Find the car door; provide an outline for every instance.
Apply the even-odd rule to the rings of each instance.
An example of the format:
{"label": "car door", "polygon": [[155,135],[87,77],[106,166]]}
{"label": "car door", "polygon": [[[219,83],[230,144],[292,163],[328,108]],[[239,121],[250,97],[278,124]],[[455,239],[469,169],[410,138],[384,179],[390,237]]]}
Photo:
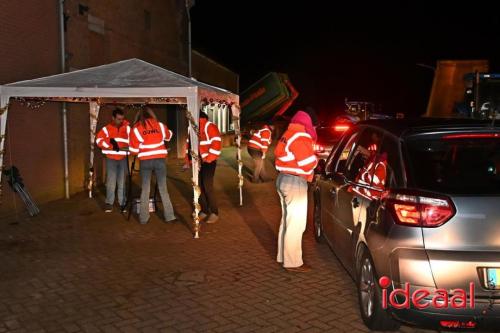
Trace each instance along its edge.
{"label": "car door", "polygon": [[366,128],[359,136],[351,150],[345,166],[343,170],[339,168],[336,176],[340,178],[337,182],[335,206],[333,210],[335,225],[333,241],[335,244],[337,256],[348,269],[352,271],[354,249],[360,230],[359,218],[362,210],[369,205],[370,199],[372,192],[371,187],[372,169],[374,160],[383,137],[383,133],[379,130],[374,128]]}
{"label": "car door", "polygon": [[342,172],[352,151],[356,144],[357,139],[361,131],[357,130],[346,134],[335,151],[330,156],[326,163],[324,176],[321,179],[321,199],[322,213],[321,217],[324,235],[334,251],[337,252],[339,249],[336,240],[336,236],[340,229],[338,218],[339,213],[335,210],[339,209],[337,194],[341,188],[347,185]]}
{"label": "car door", "polygon": [[376,177],[371,177],[372,180],[370,188],[369,197],[363,201],[363,206],[358,217],[359,227],[358,227],[362,241],[367,245],[370,250],[379,246],[381,238],[385,237],[389,229],[385,224],[378,225],[376,219],[376,215],[381,203],[380,200],[384,192],[391,189],[404,188],[406,183],[399,139],[387,133],[383,136],[383,142],[378,150],[376,162],[378,163],[378,167],[373,169],[371,173],[377,172]]}

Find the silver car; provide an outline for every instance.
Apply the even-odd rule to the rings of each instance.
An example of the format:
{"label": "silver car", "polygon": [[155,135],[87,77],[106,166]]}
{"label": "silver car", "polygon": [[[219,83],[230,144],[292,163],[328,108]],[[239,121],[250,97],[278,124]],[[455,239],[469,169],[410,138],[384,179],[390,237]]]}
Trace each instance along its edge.
{"label": "silver car", "polygon": [[359,123],[346,133],[321,167],[313,185],[315,238],[320,242],[325,240],[357,283],[361,315],[368,328],[376,330],[396,330],[401,322],[422,327],[470,329],[500,329],[500,126],[473,120],[429,119],[414,120],[372,120]]}

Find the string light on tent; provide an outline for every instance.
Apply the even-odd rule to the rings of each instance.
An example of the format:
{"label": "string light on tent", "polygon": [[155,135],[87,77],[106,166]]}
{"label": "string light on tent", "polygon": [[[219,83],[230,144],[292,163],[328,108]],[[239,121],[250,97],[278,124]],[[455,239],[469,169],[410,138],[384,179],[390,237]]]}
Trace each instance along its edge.
{"label": "string light on tent", "polygon": [[38,99],[26,98],[18,97],[13,99],[18,102],[23,106],[28,108],[32,110],[37,110],[44,106],[45,105],[47,101],[44,99]]}

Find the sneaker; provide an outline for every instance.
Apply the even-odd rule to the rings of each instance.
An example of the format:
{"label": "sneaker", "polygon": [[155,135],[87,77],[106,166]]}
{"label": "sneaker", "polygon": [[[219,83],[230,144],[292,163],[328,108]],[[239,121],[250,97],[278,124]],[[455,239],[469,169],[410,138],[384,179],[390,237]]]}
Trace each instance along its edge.
{"label": "sneaker", "polygon": [[110,204],[106,204],[105,207],[105,213],[111,213],[113,210],[113,206]]}
{"label": "sneaker", "polygon": [[216,223],[218,221],[219,217],[218,215],[211,213],[206,222],[209,224]]}
{"label": "sneaker", "polygon": [[198,216],[199,216],[200,220],[203,220],[207,218],[208,216],[206,213],[202,212],[200,212]]}
{"label": "sneaker", "polygon": [[121,206],[121,211],[122,213],[126,213],[127,211],[127,207],[128,206],[125,205]]}

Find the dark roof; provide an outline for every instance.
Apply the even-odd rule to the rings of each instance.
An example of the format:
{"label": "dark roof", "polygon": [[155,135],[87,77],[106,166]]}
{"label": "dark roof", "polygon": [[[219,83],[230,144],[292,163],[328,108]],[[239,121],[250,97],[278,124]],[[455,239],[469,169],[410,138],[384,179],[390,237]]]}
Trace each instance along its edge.
{"label": "dark roof", "polygon": [[[413,133],[425,132],[429,130],[460,129],[475,127],[475,128],[482,127],[487,127],[491,126],[491,120],[464,119],[456,118],[411,118],[409,119],[382,119],[361,121],[359,125],[368,125],[380,127],[398,137]],[[500,120],[495,123],[495,129],[500,131]]]}

